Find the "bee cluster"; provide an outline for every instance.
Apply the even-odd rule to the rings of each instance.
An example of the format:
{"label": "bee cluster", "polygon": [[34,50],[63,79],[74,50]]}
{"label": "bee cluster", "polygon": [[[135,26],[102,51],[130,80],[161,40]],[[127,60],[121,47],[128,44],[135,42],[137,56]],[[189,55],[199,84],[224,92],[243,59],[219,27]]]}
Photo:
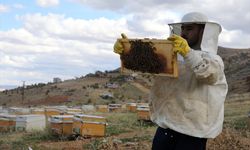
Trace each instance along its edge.
{"label": "bee cluster", "polygon": [[130,40],[131,48],[129,52],[121,55],[121,59],[125,68],[133,70],[138,71],[145,73],[145,72],[150,73],[155,73],[157,74],[163,72],[166,66],[166,59],[161,55],[155,53],[156,49],[153,47],[153,43],[151,42],[143,42],[140,40],[133,40],[135,41],[131,41]]}

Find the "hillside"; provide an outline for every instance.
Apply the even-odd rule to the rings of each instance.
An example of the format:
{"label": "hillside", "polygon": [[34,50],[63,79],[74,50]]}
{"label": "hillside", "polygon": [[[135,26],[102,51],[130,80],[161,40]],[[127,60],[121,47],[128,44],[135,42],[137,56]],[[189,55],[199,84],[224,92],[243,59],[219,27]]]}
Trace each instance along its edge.
{"label": "hillside", "polygon": [[20,87],[15,89],[10,90],[6,90],[0,93],[0,105],[9,106],[19,106],[23,105],[27,106],[46,105],[72,105],[95,104],[105,104],[112,103],[133,102],[137,101],[146,102],[147,100],[147,91],[148,87],[143,87],[145,86],[141,83],[145,82],[139,77],[135,79],[130,76],[122,75],[118,72],[112,72],[108,73],[103,73],[99,74],[100,72],[93,74],[89,74],[84,77],[79,78],[65,81],[58,83],[51,83],[45,84],[41,83],[33,85],[27,86],[24,90]]}
{"label": "hillside", "polygon": [[234,49],[219,47],[218,52],[218,53],[222,58],[224,62],[225,66],[225,72],[226,76],[229,86],[229,94],[233,94],[237,93],[241,94],[243,93],[250,92],[250,49]]}
{"label": "hillside", "polygon": [[[46,105],[72,105],[95,104],[121,103],[126,102],[147,102],[149,89],[152,84],[152,78],[148,75],[139,75],[135,77],[123,75],[120,74],[118,68],[117,70],[92,73],[80,78],[69,80],[58,83],[50,83],[46,84],[42,83],[27,86],[23,91],[22,87],[10,90],[6,90],[0,93],[0,105],[9,106],[19,106],[23,105],[27,106]],[[226,77],[229,85],[229,89],[228,98],[237,100],[249,98],[250,92],[250,49],[235,49],[219,47],[218,53],[224,60]]]}

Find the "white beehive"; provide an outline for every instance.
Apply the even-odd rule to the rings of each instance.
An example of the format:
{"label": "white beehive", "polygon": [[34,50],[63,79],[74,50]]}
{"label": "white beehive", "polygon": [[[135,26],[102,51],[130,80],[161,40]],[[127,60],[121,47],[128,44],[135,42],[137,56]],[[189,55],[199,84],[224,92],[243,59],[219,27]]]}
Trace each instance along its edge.
{"label": "white beehive", "polygon": [[41,131],[45,129],[46,125],[45,115],[36,115],[30,114],[32,115],[20,115],[16,117],[16,131],[32,131],[34,130]]}

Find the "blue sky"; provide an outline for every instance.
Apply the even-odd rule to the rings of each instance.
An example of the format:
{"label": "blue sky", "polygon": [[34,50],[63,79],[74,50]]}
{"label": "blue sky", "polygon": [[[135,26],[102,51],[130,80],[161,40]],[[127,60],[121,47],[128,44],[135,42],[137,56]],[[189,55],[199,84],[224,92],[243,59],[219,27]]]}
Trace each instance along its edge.
{"label": "blue sky", "polygon": [[64,17],[69,17],[81,19],[92,19],[102,17],[114,19],[119,17],[120,15],[117,13],[107,10],[100,10],[92,8],[88,6],[77,3],[74,3],[66,0],[62,1],[58,5],[51,7],[43,7],[39,6],[35,0],[0,0],[0,4],[7,6],[8,6],[8,11],[5,13],[1,13],[1,20],[0,29],[3,30],[8,30],[8,29],[21,27],[22,23],[16,19],[16,16],[21,16],[26,14],[30,14],[39,13],[45,15],[49,13],[59,14],[63,14],[66,16]]}
{"label": "blue sky", "polygon": [[125,0],[121,1],[113,0],[0,0],[0,89],[9,86],[18,86],[22,85],[22,81],[26,81],[26,84],[43,83],[51,82],[55,76],[65,80],[86,75],[88,73],[93,73],[98,70],[103,71],[117,69],[120,65],[119,56],[113,52],[113,45],[116,39],[120,37],[120,33],[126,33],[128,37],[139,38],[167,38],[169,34],[169,29],[167,24],[179,21],[184,14],[191,11],[199,11],[207,15],[210,20],[220,23],[223,27],[223,31],[220,36],[219,45],[221,46],[235,48],[250,48],[250,32],[249,27],[250,21],[249,0],[243,0],[239,1],[233,0],[228,1],[220,0],[203,0],[205,1],[191,0],[187,1],[183,0],[139,0],[135,1]]}

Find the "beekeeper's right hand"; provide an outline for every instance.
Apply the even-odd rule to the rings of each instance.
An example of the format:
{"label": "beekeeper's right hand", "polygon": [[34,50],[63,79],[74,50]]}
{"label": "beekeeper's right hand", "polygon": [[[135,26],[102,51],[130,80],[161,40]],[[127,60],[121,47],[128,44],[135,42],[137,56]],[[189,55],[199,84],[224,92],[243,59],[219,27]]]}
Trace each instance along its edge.
{"label": "beekeeper's right hand", "polygon": [[[122,54],[124,50],[122,43],[121,44],[120,40],[117,40],[115,43],[113,49],[114,47],[114,52],[118,54]],[[123,32],[121,35],[123,39],[127,39],[127,37]]]}

